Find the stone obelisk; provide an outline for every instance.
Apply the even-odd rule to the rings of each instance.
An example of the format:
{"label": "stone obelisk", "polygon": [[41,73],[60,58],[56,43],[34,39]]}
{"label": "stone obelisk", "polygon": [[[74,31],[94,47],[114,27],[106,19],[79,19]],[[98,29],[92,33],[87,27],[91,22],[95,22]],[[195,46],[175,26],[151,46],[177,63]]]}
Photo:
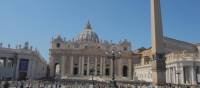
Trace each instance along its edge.
{"label": "stone obelisk", "polygon": [[163,37],[162,20],[161,11],[160,0],[151,0],[151,23],[152,41],[151,39],[152,43],[152,52],[153,56],[152,67],[152,82],[154,86],[161,86],[165,85],[166,81],[165,74],[165,62],[163,42]]}

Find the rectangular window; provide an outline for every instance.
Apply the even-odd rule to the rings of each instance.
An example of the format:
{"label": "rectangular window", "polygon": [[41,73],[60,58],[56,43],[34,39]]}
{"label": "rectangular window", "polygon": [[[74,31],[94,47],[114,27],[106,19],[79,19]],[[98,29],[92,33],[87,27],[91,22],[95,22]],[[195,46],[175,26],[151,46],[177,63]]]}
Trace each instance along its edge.
{"label": "rectangular window", "polygon": [[101,71],[97,70],[97,76],[100,76],[100,72]]}
{"label": "rectangular window", "polygon": [[1,57],[0,60],[0,67],[6,67],[6,57]]}
{"label": "rectangular window", "polygon": [[4,65],[4,61],[1,57],[0,59],[0,67],[3,67]]}
{"label": "rectangular window", "polygon": [[12,68],[14,64],[14,60],[13,62],[14,59],[13,58],[9,58],[7,61],[7,66],[8,68]]}
{"label": "rectangular window", "polygon": [[21,72],[27,72],[28,71],[28,67],[29,61],[28,59],[20,59],[19,70]]}

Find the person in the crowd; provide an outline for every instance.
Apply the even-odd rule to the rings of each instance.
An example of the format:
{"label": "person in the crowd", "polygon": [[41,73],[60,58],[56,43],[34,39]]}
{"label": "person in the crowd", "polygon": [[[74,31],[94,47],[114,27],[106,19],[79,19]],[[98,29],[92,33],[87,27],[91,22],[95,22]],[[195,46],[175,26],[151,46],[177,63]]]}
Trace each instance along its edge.
{"label": "person in the crowd", "polygon": [[2,83],[1,85],[2,82],[0,80],[0,87],[2,87]]}
{"label": "person in the crowd", "polygon": [[4,81],[6,82],[4,83],[3,88],[9,88],[10,84],[9,85],[8,81]]}
{"label": "person in the crowd", "polygon": [[60,83],[58,88],[61,88],[61,84]]}
{"label": "person in the crowd", "polygon": [[33,84],[32,86],[32,82],[31,79],[28,83],[28,88],[32,88]]}
{"label": "person in the crowd", "polygon": [[20,88],[24,88],[24,83],[22,82],[21,81]]}

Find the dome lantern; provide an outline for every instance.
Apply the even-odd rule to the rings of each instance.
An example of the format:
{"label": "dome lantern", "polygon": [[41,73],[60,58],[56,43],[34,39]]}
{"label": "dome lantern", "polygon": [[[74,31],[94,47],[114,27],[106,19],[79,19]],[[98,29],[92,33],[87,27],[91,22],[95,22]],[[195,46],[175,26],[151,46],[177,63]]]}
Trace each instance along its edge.
{"label": "dome lantern", "polygon": [[81,41],[92,42],[99,43],[99,39],[97,34],[93,31],[92,32],[92,28],[90,23],[89,20],[85,28],[84,27],[84,31],[80,33],[77,37],[76,39],[75,37],[76,41],[80,41],[83,42]]}
{"label": "dome lantern", "polygon": [[87,26],[86,24],[85,30],[92,30],[92,28],[90,22],[88,20]]}

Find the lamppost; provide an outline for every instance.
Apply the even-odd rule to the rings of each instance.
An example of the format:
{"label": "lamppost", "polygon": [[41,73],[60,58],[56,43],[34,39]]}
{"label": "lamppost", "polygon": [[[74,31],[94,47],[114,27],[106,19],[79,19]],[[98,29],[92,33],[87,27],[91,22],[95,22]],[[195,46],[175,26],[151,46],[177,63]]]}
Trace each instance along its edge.
{"label": "lamppost", "polygon": [[111,52],[105,52],[105,54],[106,54],[108,58],[112,59],[112,66],[113,64],[112,70],[113,68],[112,75],[112,79],[110,87],[113,88],[118,88],[118,87],[115,80],[115,68],[114,70],[115,64],[115,60],[118,58],[120,58],[121,52],[122,51],[115,51],[113,48]]}
{"label": "lamppost", "polygon": [[91,71],[89,73],[92,77],[92,88],[94,88],[94,77],[95,73],[94,75],[95,69],[95,62],[93,61],[94,59],[90,62],[92,63],[90,64],[92,68],[91,67],[89,71]]}
{"label": "lamppost", "polygon": [[92,84],[93,88],[94,88],[94,75],[95,69],[93,67],[90,71],[90,75],[92,76]]}

